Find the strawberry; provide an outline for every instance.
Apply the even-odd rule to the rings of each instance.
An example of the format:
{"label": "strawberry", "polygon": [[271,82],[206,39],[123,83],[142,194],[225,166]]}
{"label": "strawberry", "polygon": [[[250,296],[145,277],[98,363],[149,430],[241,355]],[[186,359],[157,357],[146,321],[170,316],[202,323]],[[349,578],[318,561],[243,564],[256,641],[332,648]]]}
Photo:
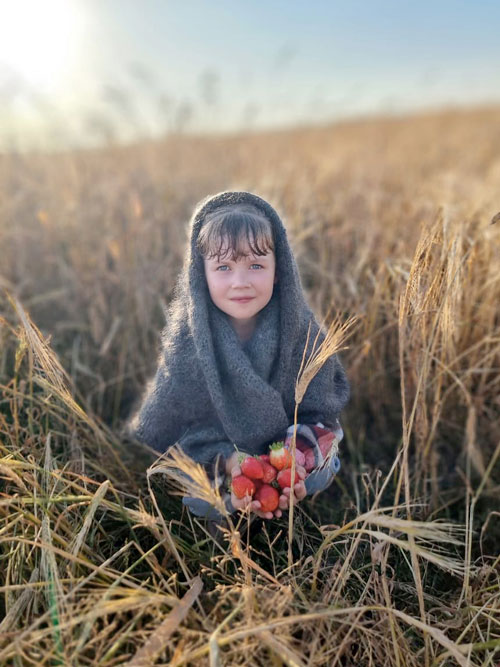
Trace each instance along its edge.
{"label": "strawberry", "polygon": [[303,452],[296,448],[295,456],[296,464],[302,466],[306,465],[305,464],[305,456]]}
{"label": "strawberry", "polygon": [[310,472],[315,469],[316,464],[316,460],[314,456],[314,452],[311,448],[303,455],[306,457],[306,461],[304,465],[306,472]]}
{"label": "strawberry", "polygon": [[265,454],[264,454],[260,456],[260,458],[261,460],[266,462],[268,463],[270,462],[270,458],[269,455]]}
{"label": "strawberry", "polygon": [[263,461],[262,463],[264,474],[262,480],[265,483],[269,483],[276,479],[277,474],[277,470],[274,466],[267,462]]}
{"label": "strawberry", "polygon": [[[277,476],[277,481],[281,489],[288,488],[292,487],[291,480],[291,468],[289,468],[280,471]],[[299,482],[300,478],[296,470],[295,472],[295,479],[294,484]]]}
{"label": "strawberry", "polygon": [[232,489],[236,497],[240,499],[248,495],[253,495],[255,492],[255,486],[254,482],[250,479],[243,475],[233,477],[232,482]]}
{"label": "strawberry", "polygon": [[306,472],[310,472],[313,468],[314,469],[316,464],[314,450],[308,447],[303,447],[305,448],[300,450],[304,457],[304,464],[300,464],[305,468]]}
{"label": "strawberry", "polygon": [[335,434],[325,429],[323,433],[317,433],[318,440],[318,444],[321,452],[324,458],[326,458],[332,447],[335,438]]}
{"label": "strawberry", "polygon": [[262,479],[264,475],[263,465],[259,458],[255,457],[248,456],[241,464],[241,470],[244,475],[251,479]]}
{"label": "strawberry", "polygon": [[279,494],[277,490],[271,486],[267,484],[263,484],[256,493],[253,499],[260,501],[261,505],[260,511],[267,512],[271,512],[275,511],[278,507],[279,501]]}
{"label": "strawberry", "polygon": [[270,447],[270,462],[277,470],[281,470],[286,468],[291,465],[291,454],[289,450],[285,447],[283,442],[273,443]]}

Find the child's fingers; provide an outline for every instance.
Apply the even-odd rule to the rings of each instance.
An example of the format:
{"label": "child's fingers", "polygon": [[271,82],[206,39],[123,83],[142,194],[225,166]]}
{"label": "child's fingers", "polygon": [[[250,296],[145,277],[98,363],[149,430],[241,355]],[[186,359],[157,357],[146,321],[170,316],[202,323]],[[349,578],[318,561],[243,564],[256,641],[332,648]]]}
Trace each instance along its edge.
{"label": "child's fingers", "polygon": [[261,511],[261,505],[260,501],[252,501],[250,505],[251,510],[258,516],[261,518],[266,519],[272,519],[273,517],[273,513],[271,512],[267,512]]}
{"label": "child's fingers", "polygon": [[302,480],[301,482],[295,484],[294,486],[295,496],[298,501],[302,500],[306,497],[307,493],[306,489],[305,484]]}
{"label": "child's fingers", "polygon": [[282,510],[287,510],[289,505],[289,501],[287,497],[283,495],[281,495],[279,499],[279,508]]}
{"label": "child's fingers", "polygon": [[[274,516],[278,518],[282,517],[282,512],[289,509],[290,495],[291,488],[287,487],[281,491],[282,493],[279,498],[279,503],[278,508],[274,513],[261,511],[261,505],[260,501],[251,501],[250,506],[251,510],[261,518],[270,519]],[[304,499],[307,494],[304,482],[302,481],[294,485],[294,501],[297,503]]]}
{"label": "child's fingers", "polygon": [[241,469],[239,465],[235,465],[231,470],[231,477],[233,478],[242,474]]}
{"label": "child's fingers", "polygon": [[234,508],[237,509],[245,509],[252,500],[252,497],[249,495],[247,495],[242,498],[241,499],[236,497],[234,493],[231,493],[231,502]]}
{"label": "child's fingers", "polygon": [[[294,494],[295,502],[298,502],[306,497],[307,493],[304,482],[301,481],[294,485]],[[282,493],[286,498],[289,503],[291,490],[290,487],[287,487],[282,490]]]}
{"label": "child's fingers", "polygon": [[306,490],[304,485],[303,487],[303,483],[300,483],[294,486],[294,502],[297,503],[304,499],[307,494]]}
{"label": "child's fingers", "polygon": [[231,492],[231,502],[233,506],[235,509],[239,509],[241,508],[241,504],[240,499],[237,498],[233,492]]}
{"label": "child's fingers", "polygon": [[296,473],[299,477],[301,480],[305,478],[306,474],[307,474],[305,469],[303,466],[296,464]]}

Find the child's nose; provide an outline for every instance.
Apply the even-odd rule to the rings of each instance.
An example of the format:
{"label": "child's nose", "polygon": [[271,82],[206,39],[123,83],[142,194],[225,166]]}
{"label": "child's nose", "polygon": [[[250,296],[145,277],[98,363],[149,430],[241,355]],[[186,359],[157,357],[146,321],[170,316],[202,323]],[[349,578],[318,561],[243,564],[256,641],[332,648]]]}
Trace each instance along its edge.
{"label": "child's nose", "polygon": [[233,285],[238,286],[244,286],[249,284],[250,282],[247,272],[243,270],[240,271],[236,270],[233,274]]}

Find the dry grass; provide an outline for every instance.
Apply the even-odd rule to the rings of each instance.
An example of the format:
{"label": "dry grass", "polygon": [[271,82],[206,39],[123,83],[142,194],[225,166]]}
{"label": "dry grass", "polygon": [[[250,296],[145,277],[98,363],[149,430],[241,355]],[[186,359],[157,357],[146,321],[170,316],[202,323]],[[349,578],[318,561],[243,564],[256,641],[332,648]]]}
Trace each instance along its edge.
{"label": "dry grass", "polygon": [[[338,127],[209,140],[182,138],[124,149],[63,154],[0,157],[0,352],[0,664],[168,665],[497,665],[500,653],[499,460],[500,452],[500,227],[489,223],[499,210],[500,156],[499,109],[344,124]],[[359,319],[342,357],[353,385],[353,398],[342,422],[347,436],[341,445],[342,470],[331,489],[294,507],[291,534],[288,517],[262,524],[243,515],[229,518],[217,541],[203,524],[184,510],[174,488],[187,481],[175,471],[189,472],[193,492],[219,503],[204,474],[178,453],[161,459],[120,436],[120,427],[154,367],[163,317],[182,259],[186,223],[195,202],[208,193],[234,188],[255,190],[285,212],[309,301],[321,319],[331,311]],[[303,374],[302,391],[315,366],[313,358]]]}

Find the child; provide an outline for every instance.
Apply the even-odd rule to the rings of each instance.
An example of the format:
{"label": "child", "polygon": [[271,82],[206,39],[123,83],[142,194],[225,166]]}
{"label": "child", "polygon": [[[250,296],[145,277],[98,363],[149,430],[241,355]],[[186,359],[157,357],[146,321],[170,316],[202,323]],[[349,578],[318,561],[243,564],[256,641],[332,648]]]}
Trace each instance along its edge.
{"label": "child", "polygon": [[[309,346],[310,351],[319,326],[306,302],[295,260],[281,219],[269,203],[250,192],[223,192],[200,201],[191,218],[189,245],[162,336],[162,349],[156,374],[148,387],[140,408],[131,422],[131,430],[135,437],[163,453],[175,442],[195,461],[204,465],[215,484],[220,485],[239,472],[237,450],[253,455],[267,453],[270,443],[280,440],[290,441],[293,430],[295,383],[302,359],[309,323],[311,327]],[[313,465],[323,464],[320,471],[311,473],[304,484],[305,467],[296,466],[301,481],[294,486],[295,502],[329,485],[340,465],[337,455],[326,459],[324,443],[343,438],[338,418],[349,397],[349,386],[341,363],[334,355],[324,365],[309,385],[298,411],[297,447],[312,454]],[[216,520],[222,518],[215,508],[200,499],[184,497],[183,501],[194,514]],[[251,509],[263,518],[279,517],[288,506],[289,494],[283,492],[276,512],[262,512],[258,501],[251,502]],[[250,501],[227,494],[223,497],[229,512],[246,506]]]}

